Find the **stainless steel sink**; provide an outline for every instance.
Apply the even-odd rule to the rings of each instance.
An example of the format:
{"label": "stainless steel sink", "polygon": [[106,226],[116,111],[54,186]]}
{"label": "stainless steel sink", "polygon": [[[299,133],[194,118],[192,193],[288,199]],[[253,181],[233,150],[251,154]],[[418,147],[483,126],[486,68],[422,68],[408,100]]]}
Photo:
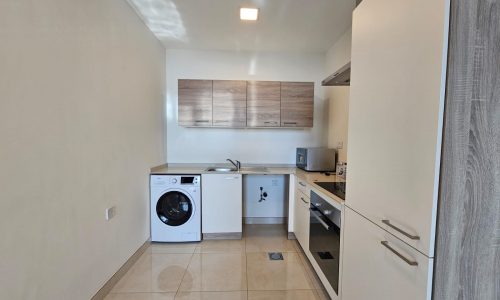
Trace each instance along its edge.
{"label": "stainless steel sink", "polygon": [[208,168],[204,171],[213,172],[234,172],[238,170],[235,168],[219,167],[211,167],[209,168]]}

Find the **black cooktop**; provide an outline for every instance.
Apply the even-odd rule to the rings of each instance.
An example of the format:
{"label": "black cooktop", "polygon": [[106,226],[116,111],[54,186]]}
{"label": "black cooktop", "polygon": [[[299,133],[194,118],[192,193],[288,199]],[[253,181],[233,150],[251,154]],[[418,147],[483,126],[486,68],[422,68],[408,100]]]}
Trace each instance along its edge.
{"label": "black cooktop", "polygon": [[317,185],[321,187],[340,198],[345,201],[345,193],[346,183],[344,182],[313,182]]}

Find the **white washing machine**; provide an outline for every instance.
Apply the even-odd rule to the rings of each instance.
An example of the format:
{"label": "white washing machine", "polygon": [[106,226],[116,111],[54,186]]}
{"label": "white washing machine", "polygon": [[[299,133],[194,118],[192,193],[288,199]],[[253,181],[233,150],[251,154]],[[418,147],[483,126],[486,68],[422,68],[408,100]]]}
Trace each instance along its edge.
{"label": "white washing machine", "polygon": [[201,175],[150,175],[150,182],[151,214],[151,240],[155,242],[176,242],[201,241],[201,192],[200,187]]}

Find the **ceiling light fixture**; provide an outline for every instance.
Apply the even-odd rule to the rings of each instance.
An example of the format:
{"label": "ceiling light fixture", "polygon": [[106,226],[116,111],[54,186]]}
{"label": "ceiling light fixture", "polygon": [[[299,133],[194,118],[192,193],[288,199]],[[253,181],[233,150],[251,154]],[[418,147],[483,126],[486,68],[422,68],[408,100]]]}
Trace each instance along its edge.
{"label": "ceiling light fixture", "polygon": [[256,8],[240,8],[240,19],[243,20],[250,20],[254,21],[257,20],[258,16],[258,11],[260,11]]}

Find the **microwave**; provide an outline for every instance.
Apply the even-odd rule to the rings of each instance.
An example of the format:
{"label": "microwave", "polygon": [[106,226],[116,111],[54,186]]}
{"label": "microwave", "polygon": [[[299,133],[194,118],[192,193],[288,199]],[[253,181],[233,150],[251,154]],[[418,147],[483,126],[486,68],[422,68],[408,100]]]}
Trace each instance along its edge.
{"label": "microwave", "polygon": [[297,148],[296,153],[296,165],[297,167],[306,171],[329,171],[334,172],[336,167],[336,150],[323,147],[317,147],[315,148]]}

